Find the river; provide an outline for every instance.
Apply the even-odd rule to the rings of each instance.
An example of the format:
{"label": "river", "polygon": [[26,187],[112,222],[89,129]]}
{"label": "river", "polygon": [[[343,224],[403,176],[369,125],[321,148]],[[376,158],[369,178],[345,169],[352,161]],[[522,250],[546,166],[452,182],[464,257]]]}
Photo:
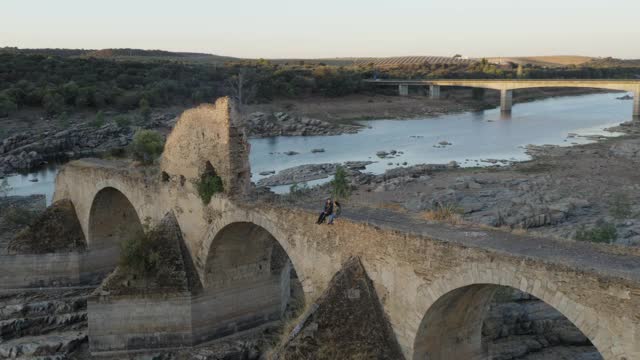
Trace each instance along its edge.
{"label": "river", "polygon": [[[265,171],[278,171],[298,165],[317,163],[335,163],[349,161],[377,161],[366,168],[370,172],[381,173],[388,169],[404,164],[408,166],[423,163],[445,163],[456,161],[462,166],[484,166],[490,164],[481,160],[492,159],[519,161],[528,159],[524,147],[529,144],[538,145],[548,144],[566,146],[594,141],[582,136],[595,135],[617,136],[603,129],[630,120],[632,102],[619,100],[620,93],[590,95],[554,98],[514,105],[512,116],[508,119],[502,119],[499,109],[446,115],[414,120],[393,120],[383,119],[362,122],[368,127],[358,133],[333,136],[281,137],[252,139],[250,159],[254,182],[263,177],[259,173]],[[47,196],[47,204],[51,202],[57,168],[52,166],[30,174],[11,176],[5,179],[11,187],[9,195],[25,195],[43,193]],[[376,156],[377,151],[390,152],[392,149],[403,153],[391,159],[381,159]],[[324,152],[311,153],[311,149],[324,149]],[[277,192],[287,191],[288,187],[278,187]],[[296,151],[299,155],[285,155],[290,151]],[[452,144],[442,146],[441,141]],[[309,184],[318,184],[321,180]]]}

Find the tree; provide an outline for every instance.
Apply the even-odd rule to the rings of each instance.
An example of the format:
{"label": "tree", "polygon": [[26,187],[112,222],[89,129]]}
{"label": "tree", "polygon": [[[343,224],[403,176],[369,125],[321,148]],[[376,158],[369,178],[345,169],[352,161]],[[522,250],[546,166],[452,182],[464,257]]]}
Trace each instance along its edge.
{"label": "tree", "polygon": [[226,84],[230,92],[232,97],[237,101],[239,105],[243,105],[251,101],[255,95],[256,91],[256,85],[254,73],[250,72],[246,69],[241,69],[238,74],[231,77],[227,79]]}
{"label": "tree", "polygon": [[522,64],[518,64],[517,71],[517,77],[520,78],[524,77],[524,69]]}
{"label": "tree", "polygon": [[335,199],[347,199],[351,194],[351,186],[347,178],[346,171],[342,166],[338,166],[335,173],[334,178],[331,182],[332,194]]}
{"label": "tree", "polygon": [[149,120],[151,115],[151,110],[148,99],[142,98],[139,103],[139,111],[145,122]]}
{"label": "tree", "polygon": [[9,193],[12,189],[8,182],[8,179],[4,178],[0,184],[0,195],[4,197],[7,197]]}
{"label": "tree", "polygon": [[106,121],[104,115],[104,114],[101,110],[99,111],[98,111],[94,119],[90,122],[90,126],[97,128],[99,128],[105,125]]}
{"label": "tree", "polygon": [[42,101],[45,110],[48,115],[55,115],[59,114],[63,112],[65,107],[65,101],[63,96],[56,92],[52,92],[50,91],[45,94]]}
{"label": "tree", "polygon": [[147,165],[153,163],[158,156],[162,153],[164,145],[164,137],[159,133],[152,130],[139,130],[135,133],[131,148],[133,157],[138,160]]}
{"label": "tree", "polygon": [[15,102],[8,96],[4,95],[0,95],[0,117],[5,117],[9,116],[10,113],[17,110],[17,106]]}

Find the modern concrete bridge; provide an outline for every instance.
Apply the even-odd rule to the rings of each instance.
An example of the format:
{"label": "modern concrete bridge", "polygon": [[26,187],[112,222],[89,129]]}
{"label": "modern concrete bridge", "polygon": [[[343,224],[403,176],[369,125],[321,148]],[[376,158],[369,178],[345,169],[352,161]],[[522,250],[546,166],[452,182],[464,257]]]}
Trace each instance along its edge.
{"label": "modern concrete bridge", "polygon": [[538,80],[520,79],[511,80],[475,79],[463,79],[459,80],[364,80],[368,83],[386,86],[398,86],[400,96],[407,96],[409,92],[409,86],[429,86],[430,90],[430,97],[435,99],[440,97],[440,87],[447,86],[478,88],[497,90],[501,92],[501,111],[504,113],[510,113],[512,109],[512,98],[513,90],[531,88],[558,87],[581,88],[594,88],[626,91],[634,93],[633,118],[640,118],[640,80],[595,80],[590,79],[580,80],[565,80],[543,79]]}
{"label": "modern concrete bridge", "polygon": [[[221,98],[215,105],[204,105],[184,113],[169,136],[158,172],[132,166],[127,162],[84,160],[70,162],[59,171],[54,200],[71,200],[86,238],[88,251],[78,255],[79,263],[71,267],[82,274],[108,273],[117,266],[119,243],[131,232],[141,229],[143,223],[153,227],[168,217],[174,219],[198,278],[191,291],[154,296],[143,294],[121,296],[99,291],[88,305],[90,347],[93,353],[161,347],[189,346],[256,327],[280,317],[288,300],[290,272],[293,268],[303,286],[306,303],[315,301],[347,258],[359,257],[375,287],[383,309],[406,359],[482,359],[487,357],[481,339],[482,324],[495,290],[505,285],[534,295],[561,312],[588,337],[606,360],[640,360],[640,250],[515,235],[511,233],[464,226],[431,225],[403,215],[391,221],[365,219],[361,214],[347,215],[334,227],[315,225],[316,213],[263,202],[250,196],[247,142],[230,101]],[[222,178],[225,190],[203,205],[195,183],[211,167]],[[40,262],[41,276],[61,273],[60,264]],[[281,261],[283,253],[291,262]]]}

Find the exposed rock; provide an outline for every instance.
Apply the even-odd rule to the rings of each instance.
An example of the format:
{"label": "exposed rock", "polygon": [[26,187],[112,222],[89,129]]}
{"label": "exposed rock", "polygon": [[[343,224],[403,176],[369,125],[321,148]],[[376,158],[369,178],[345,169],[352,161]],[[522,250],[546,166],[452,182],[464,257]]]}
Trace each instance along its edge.
{"label": "exposed rock", "polygon": [[95,128],[90,126],[78,125],[62,131],[56,132],[45,131],[41,132],[34,130],[16,134],[5,139],[0,144],[0,175],[33,169],[49,161],[66,157],[71,153],[75,156],[86,156],[107,151],[111,149],[124,147],[131,141],[133,134],[130,128],[121,128],[114,124],[107,124],[99,128]]}
{"label": "exposed rock", "polygon": [[[286,169],[279,172],[275,175],[258,180],[257,186],[273,186],[288,185],[326,178],[335,174],[338,164],[339,163],[326,163],[322,164],[310,164],[302,165]],[[373,162],[367,161],[352,161],[344,164],[348,171],[355,172],[363,169]]]}
{"label": "exposed rock", "polygon": [[325,149],[323,148],[320,148],[316,149],[312,149],[311,152],[314,153],[324,153],[325,151]]}
{"label": "exposed rock", "polygon": [[611,155],[620,157],[628,159],[634,161],[640,161],[640,139],[634,139],[628,141],[620,142],[615,144],[610,147],[610,151]]}
{"label": "exposed rock", "polygon": [[358,126],[343,124],[335,124],[315,119],[304,117],[300,117],[289,113],[281,112],[269,113],[259,112],[255,112],[247,115],[248,135],[252,137],[292,136],[334,135],[357,132],[362,127]]}
{"label": "exposed rock", "polygon": [[[488,344],[489,358],[498,360],[525,359],[577,359],[602,360],[601,356],[589,341],[572,323],[556,310],[545,303],[532,296],[513,289],[502,288],[494,299],[483,325],[483,341]],[[542,358],[539,354],[546,354]]]}

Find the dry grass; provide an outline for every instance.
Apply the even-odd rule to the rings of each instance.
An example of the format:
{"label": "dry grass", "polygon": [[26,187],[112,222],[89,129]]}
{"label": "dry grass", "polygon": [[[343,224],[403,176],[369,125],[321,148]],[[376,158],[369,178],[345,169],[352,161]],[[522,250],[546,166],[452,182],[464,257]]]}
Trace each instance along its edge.
{"label": "dry grass", "polygon": [[422,213],[422,217],[426,220],[433,221],[445,222],[450,224],[457,225],[464,223],[461,209],[453,205],[446,204],[444,205],[438,205],[436,208]]}
{"label": "dry grass", "polygon": [[283,319],[283,323],[282,330],[280,337],[277,343],[270,349],[265,352],[265,358],[271,360],[286,360],[285,354],[280,351],[288,344],[289,338],[294,328],[299,324],[302,319],[310,310],[314,302],[308,301],[301,310],[297,311],[297,313],[294,317],[287,319]]}

